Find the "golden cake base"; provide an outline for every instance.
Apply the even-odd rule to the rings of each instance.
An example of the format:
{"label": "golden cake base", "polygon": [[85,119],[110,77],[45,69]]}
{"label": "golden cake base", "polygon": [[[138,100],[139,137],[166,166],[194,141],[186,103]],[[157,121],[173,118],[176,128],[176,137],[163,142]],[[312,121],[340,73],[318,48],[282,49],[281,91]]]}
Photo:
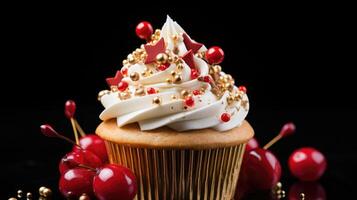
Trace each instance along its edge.
{"label": "golden cake base", "polygon": [[241,126],[226,132],[219,132],[209,129],[185,132],[176,132],[167,128],[163,128],[153,131],[149,131],[141,132],[137,125],[130,125],[120,128],[117,127],[115,121],[111,120],[102,123],[97,129],[97,134],[106,140],[110,163],[117,163],[132,169],[137,178],[138,188],[138,194],[136,198],[142,200],[192,199],[233,199],[235,191],[246,142],[253,137],[254,132],[248,122],[244,121]]}

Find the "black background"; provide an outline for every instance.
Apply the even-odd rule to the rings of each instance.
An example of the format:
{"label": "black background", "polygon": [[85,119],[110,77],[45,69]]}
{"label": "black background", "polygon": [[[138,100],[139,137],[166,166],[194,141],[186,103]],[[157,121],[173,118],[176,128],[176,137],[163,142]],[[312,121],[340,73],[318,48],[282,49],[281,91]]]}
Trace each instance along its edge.
{"label": "black background", "polygon": [[208,46],[219,45],[224,49],[226,57],[222,65],[224,71],[233,75],[239,85],[247,86],[251,104],[251,108],[248,118],[256,132],[256,136],[263,145],[279,131],[282,124],[292,120],[297,126],[297,134],[278,143],[272,149],[280,159],[284,169],[282,181],[286,190],[296,181],[289,173],[287,166],[287,158],[294,149],[305,146],[314,146],[326,155],[328,162],[328,170],[320,182],[327,192],[329,199],[333,199],[350,196],[354,180],[352,176],[357,165],[354,135],[356,105],[355,90],[355,73],[351,72],[355,65],[352,38],[353,23],[348,22],[352,17],[347,5],[308,4],[230,5],[222,2],[202,3],[210,9],[175,1],[170,4],[158,2],[146,7],[138,2],[137,5],[118,5],[106,8],[95,5],[88,6],[60,5],[16,5],[6,6],[2,24],[1,95],[1,124],[2,129],[0,150],[2,159],[0,164],[1,198],[8,198],[21,188],[27,191],[35,191],[41,184],[56,189],[58,179],[57,164],[62,155],[70,150],[70,146],[61,141],[45,138],[39,132],[39,125],[46,122],[53,124],[59,130],[71,137],[71,126],[62,113],[64,102],[68,99],[74,99],[78,104],[77,118],[87,132],[93,131],[100,122],[98,116],[103,108],[96,99],[98,91],[106,88],[105,78],[114,75],[124,57],[143,42],[135,36],[135,25],[142,20],[150,21],[155,28],[161,28],[168,14],[182,26],[193,39]]}

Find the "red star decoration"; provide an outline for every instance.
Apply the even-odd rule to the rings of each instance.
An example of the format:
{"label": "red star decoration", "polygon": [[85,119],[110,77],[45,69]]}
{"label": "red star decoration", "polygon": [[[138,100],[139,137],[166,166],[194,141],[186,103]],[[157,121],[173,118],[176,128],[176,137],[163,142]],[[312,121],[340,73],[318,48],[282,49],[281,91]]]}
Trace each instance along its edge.
{"label": "red star decoration", "polygon": [[187,49],[188,50],[192,50],[194,54],[195,53],[203,46],[203,44],[196,42],[190,39],[188,35],[185,33],[183,33],[183,37],[184,41],[183,39],[185,45]]}
{"label": "red star decoration", "polygon": [[195,68],[194,55],[192,51],[193,50],[190,50],[186,52],[182,57],[182,58],[190,68]]}
{"label": "red star decoration", "polygon": [[120,70],[118,70],[115,75],[114,77],[106,78],[106,81],[109,87],[113,86],[117,86],[119,84],[123,77],[123,75],[122,75]]}
{"label": "red star decoration", "polygon": [[145,64],[151,63],[155,61],[156,61],[156,56],[160,53],[164,53],[165,51],[165,43],[163,38],[162,38],[154,45],[145,45],[144,47],[146,51],[147,55],[147,57],[145,61]]}

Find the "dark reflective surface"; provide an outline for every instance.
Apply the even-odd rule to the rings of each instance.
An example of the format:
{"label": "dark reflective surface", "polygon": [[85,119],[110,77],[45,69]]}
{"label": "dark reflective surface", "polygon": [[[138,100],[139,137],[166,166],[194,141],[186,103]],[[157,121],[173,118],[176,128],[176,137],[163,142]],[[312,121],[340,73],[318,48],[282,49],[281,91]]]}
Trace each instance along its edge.
{"label": "dark reflective surface", "polygon": [[[87,132],[93,132],[99,123],[98,115],[103,109],[96,99],[97,92],[106,87],[105,78],[113,75],[124,57],[142,43],[135,35],[135,27],[138,22],[144,19],[152,22],[154,28],[160,28],[168,12],[189,33],[192,38],[209,46],[219,45],[225,50],[225,59],[222,64],[223,70],[231,74],[239,85],[247,85],[251,106],[248,119],[256,131],[256,136],[262,146],[275,136],[285,122],[292,121],[296,123],[297,133],[270,148],[280,160],[282,167],[282,182],[288,197],[289,189],[297,180],[291,177],[287,167],[288,156],[296,149],[305,146],[315,147],[325,154],[328,164],[327,172],[318,183],[324,188],[328,199],[341,199],[353,195],[354,172],[357,167],[355,132],[356,99],[354,94],[355,88],[355,73],[350,73],[351,65],[348,60],[356,56],[346,47],[352,44],[349,38],[350,28],[352,23],[348,23],[350,12],[343,12],[335,6],[328,8],[323,5],[282,5],[229,5],[222,2],[220,7],[205,9],[187,6],[164,9],[157,4],[147,7],[138,8],[123,5],[112,10],[95,7],[88,9],[71,6],[58,6],[50,7],[17,5],[5,9],[10,11],[3,25],[3,41],[2,46],[6,51],[3,56],[0,84],[2,96],[0,120],[1,130],[1,152],[0,177],[1,182],[0,198],[5,199],[15,194],[20,188],[26,191],[37,191],[40,186],[44,185],[56,190],[58,181],[58,160],[72,148],[63,142],[43,137],[39,132],[39,125],[45,122],[53,123],[55,128],[71,137],[71,128],[63,113],[64,102],[70,98],[78,103],[77,118]],[[247,199],[269,199],[269,193],[260,192]]]}

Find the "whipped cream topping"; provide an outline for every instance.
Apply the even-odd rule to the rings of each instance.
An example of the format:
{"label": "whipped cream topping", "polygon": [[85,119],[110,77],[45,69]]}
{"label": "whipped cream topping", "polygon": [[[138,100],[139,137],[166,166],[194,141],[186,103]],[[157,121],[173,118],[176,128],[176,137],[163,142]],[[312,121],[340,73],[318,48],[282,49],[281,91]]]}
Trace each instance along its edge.
{"label": "whipped cream topping", "polygon": [[[178,131],[183,131],[197,129],[212,128],[218,131],[226,131],[238,126],[244,121],[249,109],[249,102],[245,91],[240,90],[235,86],[232,77],[222,72],[220,66],[208,64],[204,59],[204,53],[208,50],[205,46],[192,40],[181,27],[168,16],[166,22],[161,29],[154,32],[151,42],[138,48],[123,61],[122,76],[117,77],[120,85],[112,85],[110,90],[100,91],[99,98],[105,109],[100,115],[100,119],[105,120],[116,118],[118,127],[137,122],[142,130],[150,130],[166,126]],[[229,120],[222,120],[222,113],[228,114]],[[149,56],[155,56],[155,61],[150,61]],[[198,77],[193,75],[193,71],[199,73]],[[161,43],[164,44],[164,49],[160,48]]]}

